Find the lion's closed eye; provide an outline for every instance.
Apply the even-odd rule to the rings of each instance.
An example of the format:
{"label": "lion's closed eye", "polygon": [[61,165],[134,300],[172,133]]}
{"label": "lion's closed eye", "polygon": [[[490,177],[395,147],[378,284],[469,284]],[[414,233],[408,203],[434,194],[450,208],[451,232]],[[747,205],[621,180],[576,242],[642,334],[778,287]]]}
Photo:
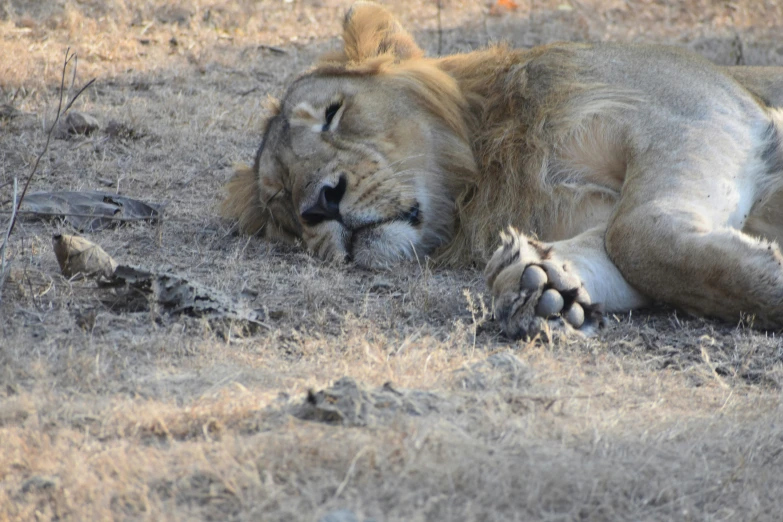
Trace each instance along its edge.
{"label": "lion's closed eye", "polygon": [[325,122],[322,128],[323,132],[329,131],[333,121],[338,112],[341,108],[343,104],[337,103],[332,103],[326,108],[325,115]]}

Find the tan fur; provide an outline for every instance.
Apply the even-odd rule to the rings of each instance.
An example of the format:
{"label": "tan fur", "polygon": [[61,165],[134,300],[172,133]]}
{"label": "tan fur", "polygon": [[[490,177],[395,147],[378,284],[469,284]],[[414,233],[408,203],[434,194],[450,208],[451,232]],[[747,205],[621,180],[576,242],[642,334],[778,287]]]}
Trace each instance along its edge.
{"label": "tan fur", "polygon": [[[389,12],[373,3],[359,3],[345,16],[343,51],[324,56],[314,69],[294,83],[270,123],[254,169],[239,169],[221,209],[247,233],[261,232],[267,238],[302,241],[318,256],[377,268],[431,254],[446,265],[486,264],[498,242],[498,233],[510,224],[523,233],[510,232],[491,264],[490,286],[514,308],[519,289],[510,283],[494,284],[520,277],[524,270],[513,268],[515,276],[498,276],[509,263],[540,264],[532,253],[524,262],[514,249],[536,237],[549,257],[558,260],[585,289],[577,303],[604,302],[608,309],[624,310],[658,298],[697,313],[735,319],[742,312],[755,314],[763,325],[783,326],[783,271],[772,267],[780,255],[777,242],[783,235],[783,215],[777,207],[783,199],[783,122],[776,107],[783,102],[783,74],[780,69],[720,68],[684,51],[665,47],[554,44],[521,51],[502,46],[437,59],[427,58]],[[724,267],[717,260],[688,258],[691,247],[702,256],[723,251],[711,243],[710,233],[720,242],[740,241]],[[737,276],[746,260],[759,265],[746,275]],[[525,320],[538,326],[537,312],[527,310]],[[768,290],[757,289],[752,279],[764,280]],[[522,331],[529,327],[509,324],[507,331]],[[678,234],[691,228],[704,237]],[[566,296],[574,292],[554,286]]]}
{"label": "tan fur", "polygon": [[396,57],[400,60],[406,60],[420,58],[423,54],[411,37],[396,20],[388,16],[379,16],[375,5],[359,2],[346,14],[343,37],[345,44],[344,50],[346,59],[350,62],[359,63],[380,54],[388,54]]}
{"label": "tan fur", "polygon": [[265,216],[259,211],[262,207],[259,195],[257,173],[250,167],[246,165],[241,165],[235,168],[235,174],[225,188],[230,196],[221,203],[220,209],[221,215],[230,220],[236,221],[240,230],[246,234],[253,235],[261,232],[266,222]]}

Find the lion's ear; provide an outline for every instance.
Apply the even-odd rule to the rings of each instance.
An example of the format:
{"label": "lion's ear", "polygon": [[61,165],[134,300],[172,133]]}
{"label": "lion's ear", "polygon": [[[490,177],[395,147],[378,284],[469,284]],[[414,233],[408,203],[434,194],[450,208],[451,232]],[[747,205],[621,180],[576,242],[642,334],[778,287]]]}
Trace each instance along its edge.
{"label": "lion's ear", "polygon": [[417,45],[411,35],[403,29],[401,25],[388,10],[377,4],[370,2],[358,2],[352,6],[346,15],[343,30],[343,37],[345,48],[345,54],[349,61],[357,63],[385,54],[392,54],[396,60],[404,60],[421,57],[424,53]]}
{"label": "lion's ear", "polygon": [[228,194],[221,204],[220,212],[223,217],[236,222],[241,232],[250,235],[254,235],[262,231],[267,223],[268,215],[261,200],[258,176],[254,168],[246,165],[240,165],[235,168],[235,173],[226,186]]}

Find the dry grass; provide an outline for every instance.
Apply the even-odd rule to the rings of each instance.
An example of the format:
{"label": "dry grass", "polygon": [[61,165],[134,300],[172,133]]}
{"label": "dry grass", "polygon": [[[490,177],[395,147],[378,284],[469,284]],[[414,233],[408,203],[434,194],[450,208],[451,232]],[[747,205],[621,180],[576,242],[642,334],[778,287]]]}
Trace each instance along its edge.
{"label": "dry grass", "polygon": [[[483,281],[476,271],[432,271],[418,264],[390,274],[326,266],[301,252],[235,236],[214,211],[233,163],[250,160],[259,141],[267,93],[275,95],[322,50],[333,47],[346,2],[161,1],[43,2],[12,0],[0,7],[0,99],[23,113],[0,121],[0,211],[8,212],[12,177],[24,179],[42,146],[56,106],[59,67],[67,45],[79,54],[78,75],[71,93],[93,76],[98,82],[77,100],[75,109],[124,125],[125,133],[54,141],[32,185],[34,190],[101,189],[168,204],[166,220],[158,226],[139,224],[89,235],[119,261],[163,267],[241,298],[264,312],[272,329],[246,334],[192,318],[167,316],[156,310],[128,314],[105,306],[91,283],[61,278],[49,240],[64,225],[20,220],[7,253],[13,267],[0,301],[0,520],[314,520],[331,511],[347,507],[361,520],[779,520],[781,510],[783,342],[776,336],[733,325],[686,318],[665,309],[612,318],[599,338],[510,344],[482,314]],[[497,38],[527,45],[559,39],[661,41],[689,46],[722,63],[783,64],[783,9],[778,2],[648,1],[529,1],[513,12],[490,17],[484,4],[452,0],[442,3],[443,52],[469,49]],[[432,407],[419,412],[393,411],[360,428],[302,420],[296,415],[309,389],[322,390],[346,375],[373,389],[391,381],[396,389],[428,391]],[[436,4],[401,0],[391,4],[431,54],[438,49]],[[491,361],[517,361],[515,372]],[[492,358],[509,350],[517,359]]]}

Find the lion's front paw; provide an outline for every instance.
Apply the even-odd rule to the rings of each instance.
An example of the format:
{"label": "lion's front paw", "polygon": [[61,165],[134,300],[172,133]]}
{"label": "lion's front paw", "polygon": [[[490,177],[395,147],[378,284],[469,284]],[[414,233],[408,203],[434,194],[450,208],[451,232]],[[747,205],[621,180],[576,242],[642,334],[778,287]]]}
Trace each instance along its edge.
{"label": "lion's front paw", "polygon": [[550,327],[572,327],[583,331],[602,324],[601,306],[593,304],[580,279],[570,272],[566,264],[558,261],[555,253],[545,245],[529,239],[514,229],[501,233],[502,245],[495,253],[484,271],[495,300],[495,316],[506,334],[513,338],[533,337]]}

